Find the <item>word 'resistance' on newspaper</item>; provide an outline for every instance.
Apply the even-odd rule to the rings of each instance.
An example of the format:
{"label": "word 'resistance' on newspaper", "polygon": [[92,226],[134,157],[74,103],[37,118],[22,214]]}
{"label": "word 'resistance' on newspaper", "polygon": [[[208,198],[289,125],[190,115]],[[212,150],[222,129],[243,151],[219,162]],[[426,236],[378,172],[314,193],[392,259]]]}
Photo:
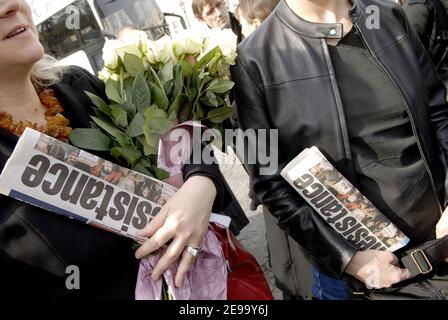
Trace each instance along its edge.
{"label": "word 'resistance' on newspaper", "polygon": [[330,226],[346,239],[362,250],[373,249],[393,252],[408,244],[409,238],[404,234],[363,195],[338,171],[334,167],[316,147],[312,147],[303,151],[282,170],[281,174],[286,180]]}
{"label": "word 'resistance' on newspaper", "polygon": [[177,189],[161,181],[122,167],[34,130],[28,128],[20,138],[0,177],[0,193],[54,213],[60,214],[79,221],[132,239],[141,243],[146,239],[137,236],[137,231],[142,229],[158,214],[162,207]]}

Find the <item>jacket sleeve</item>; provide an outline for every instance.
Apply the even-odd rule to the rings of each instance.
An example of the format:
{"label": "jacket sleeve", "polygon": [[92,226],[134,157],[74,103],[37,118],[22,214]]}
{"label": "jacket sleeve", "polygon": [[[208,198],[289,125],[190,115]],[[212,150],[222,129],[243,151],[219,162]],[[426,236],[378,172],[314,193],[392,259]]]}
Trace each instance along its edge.
{"label": "jacket sleeve", "polygon": [[[263,161],[259,159],[256,151],[258,139],[247,139],[243,161],[251,177],[253,189],[257,197],[276,219],[278,224],[288,232],[290,236],[308,251],[319,268],[329,274],[338,277],[342,276],[347,265],[356,252],[355,247],[345,240],[325,222],[318,215],[280,175],[281,170],[288,163],[280,163],[274,174],[262,175]],[[256,130],[261,129],[278,129],[271,126],[267,115],[263,92],[249,76],[253,70],[245,69],[241,63],[242,54],[240,60],[232,70],[232,78],[236,83],[234,92],[236,101],[238,122],[240,129],[245,130],[252,129]],[[269,148],[270,144],[269,139],[266,146],[267,152],[262,154],[273,154],[278,151]],[[251,163],[250,157],[257,160]],[[278,158],[282,159],[280,153]]]}
{"label": "jacket sleeve", "polygon": [[[209,164],[201,163],[195,165],[193,161],[190,161],[190,164],[186,164],[183,171],[184,181],[185,181],[194,176],[202,176],[210,178],[213,182],[216,188],[217,192],[217,197],[214,204],[213,209],[214,212],[220,212],[224,210],[229,204],[231,200],[230,192],[231,192],[228,186],[225,182],[225,179],[220,170],[219,165],[215,163]],[[212,148],[208,145],[201,143],[201,150],[203,151],[207,148]],[[208,149],[207,153],[213,156],[213,151]]]}
{"label": "jacket sleeve", "polygon": [[408,34],[418,60],[420,69],[423,76],[427,96],[428,104],[427,104],[431,122],[433,125],[435,132],[442,154],[445,164],[448,164],[448,104],[446,99],[447,95],[446,87],[438,75],[430,57],[417,36],[415,30],[409,27],[409,20],[408,22]]}
{"label": "jacket sleeve", "polygon": [[429,25],[430,11],[425,1],[408,1],[403,5],[403,9],[410,24],[414,29],[423,43],[424,37],[428,31],[432,27]]}

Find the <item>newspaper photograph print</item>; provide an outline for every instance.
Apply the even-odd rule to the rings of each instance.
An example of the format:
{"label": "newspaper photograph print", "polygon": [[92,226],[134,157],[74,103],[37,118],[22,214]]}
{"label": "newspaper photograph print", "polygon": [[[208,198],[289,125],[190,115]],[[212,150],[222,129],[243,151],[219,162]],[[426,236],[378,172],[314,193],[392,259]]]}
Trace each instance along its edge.
{"label": "newspaper photograph print", "polygon": [[0,193],[41,208],[117,234],[131,238],[138,242],[146,240],[136,235],[137,231],[144,228],[158,213],[170,197],[178,190],[163,182],[122,167],[41,133],[28,128],[20,139],[12,155],[9,159],[0,177]]}
{"label": "newspaper photograph print", "polygon": [[330,226],[345,238],[362,250],[371,249],[385,250],[393,252],[408,244],[409,238],[405,235],[335,168],[315,146],[304,151],[287,165],[283,170],[281,174],[294,188]]}

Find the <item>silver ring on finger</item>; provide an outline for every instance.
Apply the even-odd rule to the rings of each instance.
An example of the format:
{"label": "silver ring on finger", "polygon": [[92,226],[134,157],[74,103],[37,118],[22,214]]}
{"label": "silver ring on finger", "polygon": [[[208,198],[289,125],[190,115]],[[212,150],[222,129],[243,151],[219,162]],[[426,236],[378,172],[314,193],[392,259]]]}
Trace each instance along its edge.
{"label": "silver ring on finger", "polygon": [[186,248],[187,253],[188,253],[195,258],[199,255],[201,249],[199,248],[201,247],[197,247],[188,245]]}

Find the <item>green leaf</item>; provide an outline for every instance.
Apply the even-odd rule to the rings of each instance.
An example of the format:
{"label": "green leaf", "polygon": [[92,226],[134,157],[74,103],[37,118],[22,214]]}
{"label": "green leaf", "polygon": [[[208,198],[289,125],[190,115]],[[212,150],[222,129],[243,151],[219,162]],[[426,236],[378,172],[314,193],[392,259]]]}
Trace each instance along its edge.
{"label": "green leaf", "polygon": [[231,117],[235,111],[235,109],[230,107],[223,107],[212,110],[208,113],[207,118],[209,120],[213,123],[218,124],[223,122],[227,119]]}
{"label": "green leaf", "polygon": [[133,84],[132,91],[132,97],[131,101],[136,107],[138,111],[141,111],[151,105],[151,92],[149,87],[143,74],[144,73],[139,73],[135,79]]}
{"label": "green leaf", "polygon": [[197,96],[195,95],[199,93],[199,91],[200,79],[198,73],[193,73],[191,79],[191,89],[194,89],[196,92],[197,93],[192,96]]}
{"label": "green leaf", "polygon": [[169,106],[169,101],[167,96],[166,95],[165,91],[155,84],[151,82],[148,84],[150,85],[151,91],[154,96],[154,100],[158,107],[161,108],[165,110],[167,110]]}
{"label": "green leaf", "polygon": [[111,79],[108,79],[106,83],[106,87],[105,89],[107,97],[111,100],[117,103],[122,103],[122,98],[120,94],[120,91],[119,86],[120,86],[119,82],[115,81]]}
{"label": "green leaf", "polygon": [[125,97],[123,97],[125,101],[131,101],[132,99],[132,90],[135,79],[135,77],[127,77],[124,81],[124,89]]}
{"label": "green leaf", "polygon": [[107,109],[108,105],[104,100],[96,95],[86,91],[84,91],[86,95],[87,95],[94,105],[95,106],[101,110],[102,109]]}
{"label": "green leaf", "polygon": [[172,95],[174,83],[174,79],[171,79],[173,80],[169,80],[166,84],[165,82],[164,89],[165,92],[168,97]]}
{"label": "green leaf", "polygon": [[[158,154],[158,140],[156,139],[154,140],[150,135],[148,129],[148,134],[147,136],[145,132],[145,136],[139,136],[138,139],[139,142],[143,148],[143,151],[145,156],[156,155]],[[150,142],[152,143],[148,143],[148,140],[152,141]]]}
{"label": "green leaf", "polygon": [[144,167],[139,161],[132,169],[140,173],[150,177],[154,177],[151,172]]}
{"label": "green leaf", "polygon": [[169,131],[172,127],[173,126],[172,122],[168,119],[162,118],[146,118],[145,125],[146,128],[148,128],[150,133],[152,134],[156,134],[160,135],[164,134]]}
{"label": "green leaf", "polygon": [[218,107],[218,101],[216,96],[213,92],[209,91],[207,91],[206,94],[207,99],[212,106],[217,107]]}
{"label": "green leaf", "polygon": [[151,133],[149,129],[149,127],[145,126],[144,129],[145,143],[142,143],[142,144],[144,148],[144,153],[146,156],[153,155],[157,155],[158,153],[160,135]]}
{"label": "green leaf", "polygon": [[126,132],[128,136],[132,138],[140,136],[144,134],[144,130],[143,129],[145,122],[145,120],[142,114],[138,113],[137,113],[133,119],[128,127]]}
{"label": "green leaf", "polygon": [[110,150],[111,153],[114,157],[119,158],[123,158],[129,165],[133,166],[139,161],[142,156],[142,153],[138,150],[133,148],[119,147],[115,147]]}
{"label": "green leaf", "polygon": [[120,106],[122,106],[124,110],[130,114],[131,116],[135,116],[136,112],[137,112],[136,107],[131,101],[126,101]]}
{"label": "green leaf", "polygon": [[[173,89],[172,96],[175,99],[181,95],[182,94],[183,80],[184,82],[183,78],[184,72],[183,72],[181,67],[178,65],[176,68],[174,81],[173,85]],[[189,77],[192,75],[191,74],[187,76]]]}
{"label": "green leaf", "polygon": [[193,68],[190,63],[186,62],[188,61],[183,60],[181,63],[181,69],[183,73],[186,77],[190,77],[193,72]]}
{"label": "green leaf", "polygon": [[207,91],[209,91],[213,93],[222,94],[227,92],[231,90],[234,86],[234,82],[233,82],[229,80],[215,80],[213,81],[212,81],[207,89]]}
{"label": "green leaf", "polygon": [[196,120],[202,120],[200,119],[204,118],[204,113],[203,109],[199,103],[196,107],[196,109],[195,116]]}
{"label": "green leaf", "polygon": [[207,65],[217,56],[221,54],[221,50],[219,46],[217,46],[206,54],[205,56],[200,59],[196,65],[195,64],[194,70],[199,70],[203,67]]}
{"label": "green leaf", "polygon": [[143,63],[139,57],[135,55],[129,53],[125,53],[124,55],[124,59],[123,63],[127,72],[131,75],[135,77],[141,72],[144,71],[144,67]]}
{"label": "green leaf", "polygon": [[183,98],[182,96],[178,96],[173,102],[170,107],[168,112],[169,114],[170,115],[174,113],[177,117],[177,115],[179,112],[180,105]]}
{"label": "green leaf", "polygon": [[154,105],[152,105],[152,106],[147,109],[146,109],[144,114],[146,119],[153,118],[161,118],[165,119],[168,118],[168,114],[163,110]]}
{"label": "green leaf", "polygon": [[128,123],[127,114],[126,110],[120,105],[111,105],[111,112],[114,124],[118,126],[123,128],[127,127]]}
{"label": "green leaf", "polygon": [[151,167],[153,168],[149,168],[149,170],[155,178],[160,180],[164,180],[170,177],[170,174],[166,171],[157,167]]}
{"label": "green leaf", "polygon": [[169,81],[174,79],[173,71],[174,67],[174,64],[171,62],[169,62],[165,64],[159,74],[159,78],[163,86]]}
{"label": "green leaf", "polygon": [[108,122],[98,118],[92,116],[93,121],[102,129],[112,136],[116,138],[121,131],[111,123]]}
{"label": "green leaf", "polygon": [[141,53],[139,49],[136,45],[130,45],[116,49],[117,53],[122,61],[126,60],[125,59],[126,54],[137,56],[137,57],[141,55]]}
{"label": "green leaf", "polygon": [[190,103],[188,103],[181,106],[181,108],[179,118],[180,118],[180,122],[182,123],[191,119],[190,112],[191,114],[192,108],[192,107]]}
{"label": "green leaf", "polygon": [[128,137],[125,133],[121,133],[121,131],[117,136],[116,138],[119,145],[123,147],[133,147],[132,142],[130,137]]}
{"label": "green leaf", "polygon": [[168,119],[173,122],[178,119],[177,112],[175,111],[173,111],[169,113]]}
{"label": "green leaf", "polygon": [[100,130],[94,129],[81,128],[73,130],[69,137],[70,143],[79,148],[84,149],[95,151],[108,151],[111,143],[111,141],[107,135],[103,134]]}

